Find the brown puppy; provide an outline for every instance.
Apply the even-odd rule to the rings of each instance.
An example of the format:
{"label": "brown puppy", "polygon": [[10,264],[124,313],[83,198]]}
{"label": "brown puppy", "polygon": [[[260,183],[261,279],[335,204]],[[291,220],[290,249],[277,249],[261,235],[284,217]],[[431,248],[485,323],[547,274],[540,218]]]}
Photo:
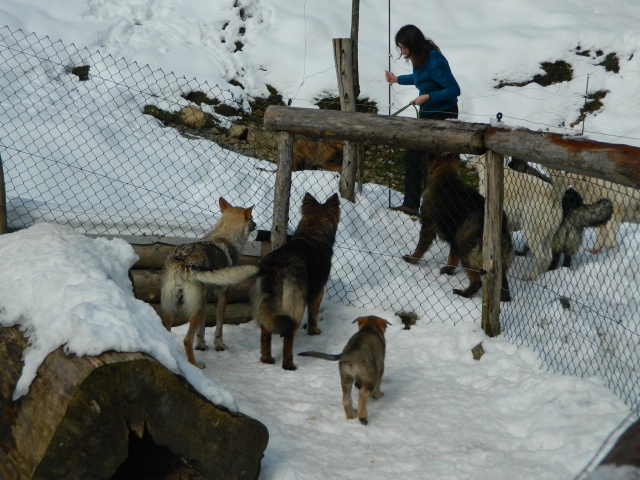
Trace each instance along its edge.
{"label": "brown puppy", "polygon": [[320,203],[311,195],[307,193],[303,198],[302,209],[302,217],[290,241],[281,247],[266,255],[259,263],[260,272],[254,281],[251,292],[251,298],[254,314],[261,328],[261,363],[276,363],[271,354],[271,339],[273,332],[283,336],[283,358],[282,367],[287,370],[296,370],[293,360],[293,342],[295,334],[300,326],[305,309],[308,310],[308,333],[312,335],[321,333],[317,325],[319,308],[323,297],[324,288],[330,274],[334,243],[340,216],[340,201],[337,194],[330,196],[325,203]]}
{"label": "brown puppy", "polygon": [[[367,400],[370,394],[374,399],[378,399],[384,395],[379,389],[384,371],[384,364],[386,344],[384,336],[387,326],[391,324],[386,320],[376,316],[357,317],[353,323],[358,323],[359,331],[352,336],[340,354],[335,355],[312,351],[298,353],[302,356],[309,356],[334,361],[339,361],[339,367],[343,396],[343,404],[347,419],[355,418],[357,414],[361,423],[365,425],[368,424]],[[358,412],[354,411],[351,398],[352,387],[354,383],[359,392],[358,397]]]}
{"label": "brown puppy", "polygon": [[250,265],[237,266],[241,253],[249,234],[256,226],[252,218],[252,207],[246,208],[232,206],[221,197],[219,201],[221,216],[214,228],[202,240],[176,247],[165,259],[162,274],[161,301],[163,325],[170,331],[175,313],[180,305],[189,323],[189,328],[184,340],[185,351],[188,361],[202,369],[206,364],[196,361],[193,352],[194,335],[198,332],[197,349],[206,350],[204,338],[204,310],[209,288],[214,288],[217,293],[217,316],[214,346],[219,351],[226,348],[223,342],[222,333],[229,287],[253,276],[258,273],[258,267]]}

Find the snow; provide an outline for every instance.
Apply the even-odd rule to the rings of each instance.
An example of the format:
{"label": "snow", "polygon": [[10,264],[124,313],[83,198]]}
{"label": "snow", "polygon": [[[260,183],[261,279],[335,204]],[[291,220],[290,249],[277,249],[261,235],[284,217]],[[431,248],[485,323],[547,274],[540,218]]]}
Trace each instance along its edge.
{"label": "snow", "polygon": [[[567,313],[550,307],[555,295],[515,279],[512,294],[528,294],[539,318],[553,319],[554,329],[539,329],[540,349],[518,345],[515,323],[506,324],[504,335],[488,339],[479,326],[480,299],[451,299],[451,283],[464,282],[464,274],[447,280],[438,275],[439,254],[419,267],[434,270],[425,277],[407,268],[399,258],[407,250],[400,238],[409,220],[386,210],[388,189],[366,184],[354,207],[343,201],[339,247],[361,252],[346,264],[334,265],[328,288],[347,285],[346,304],[326,297],[321,308],[320,337],[299,332],[293,351],[318,350],[337,354],[355,331],[354,318],[374,313],[394,323],[387,331],[387,356],[382,399],[369,402],[369,426],[344,419],[337,365],[319,359],[296,357],[297,372],[280,369],[281,341],[274,339],[276,366],[259,364],[259,330],[254,322],[225,328],[226,352],[195,352],[209,366],[201,371],[186,362],[182,345],[185,325],[166,332],[151,306],[134,299],[127,272],[137,257],[124,240],[90,238],[79,233],[94,215],[104,219],[101,234],[131,219],[131,212],[156,214],[151,196],[139,192],[148,164],[178,165],[208,154],[211,162],[196,185],[162,183],[189,225],[185,232],[157,216],[153,233],[198,236],[212,224],[207,212],[193,207],[208,198],[213,206],[225,170],[224,150],[195,139],[180,159],[163,153],[140,158],[140,169],[125,188],[136,208],[102,197],[98,206],[67,188],[62,177],[44,200],[67,214],[76,209],[88,212],[85,219],[73,217],[72,228],[37,219],[34,226],[0,237],[0,325],[19,325],[29,338],[24,369],[13,398],[24,396],[45,355],[61,346],[69,353],[93,355],[108,350],[145,352],[188,381],[213,402],[255,417],[269,428],[270,440],[262,462],[261,479],[327,478],[486,479],[638,479],[638,470],[631,467],[592,469],[637,413],[588,365],[608,360],[612,348],[630,361],[628,375],[637,375],[638,313],[619,326],[615,315],[594,312],[593,301],[638,311],[638,277],[628,270],[637,263],[640,232],[636,224],[624,224],[619,232],[620,246],[595,257],[580,251],[574,269],[545,273],[542,279],[567,298],[577,299],[577,307]],[[415,88],[385,84],[384,69],[400,74],[410,71],[393,46],[393,33],[404,23],[415,23],[442,48],[462,88],[460,120],[489,123],[502,111],[504,125],[571,134],[581,133],[583,125],[569,126],[577,120],[585,91],[608,90],[603,109],[585,120],[584,136],[594,140],[640,146],[638,117],[640,16],[635,0],[534,1],[428,2],[409,0],[391,6],[374,0],[361,2],[359,48],[361,96],[377,102],[381,114],[393,113],[415,97]],[[118,0],[5,0],[0,6],[0,24],[84,48],[110,55],[113,61],[94,66],[112,77],[119,58],[192,79],[229,90],[244,103],[266,93],[271,84],[296,107],[312,107],[318,97],[337,91],[331,38],[349,37],[351,2],[235,1]],[[127,79],[113,86],[97,83],[64,86],[74,93],[46,106],[30,103],[28,92],[35,87],[55,92],[65,80],[39,70],[3,64],[0,69],[14,72],[14,96],[0,94],[0,140],[5,150],[16,148],[28,133],[71,140],[85,124],[96,146],[86,150],[86,166],[101,161],[118,172],[115,151],[130,134],[169,143],[173,152],[183,142],[139,112],[142,96],[129,93]],[[223,184],[238,204],[250,205],[257,197],[256,223],[269,226],[274,177],[251,167],[261,163],[248,158],[241,179]],[[556,85],[494,88],[500,80],[519,82],[541,73],[540,62],[564,60],[572,64],[575,79]],[[291,198],[299,198],[308,190],[322,201],[337,189],[333,175],[315,172],[295,175]],[[428,316],[406,331],[395,313],[401,287],[413,293],[412,306],[434,305]],[[126,101],[108,103],[106,110],[121,111],[128,124],[106,120],[100,104],[76,105],[94,89],[116,89]],[[540,361],[565,362],[569,348],[575,355],[578,377],[549,372]],[[44,155],[63,161],[65,152],[39,142],[39,149],[22,159],[26,168]],[[621,71],[616,75],[599,65],[606,54],[617,53]],[[367,254],[371,230],[384,235],[378,254]],[[357,300],[372,295],[384,300],[378,309]],[[477,362],[470,350],[481,342],[486,354]],[[26,114],[16,119],[6,113],[17,106]],[[519,312],[505,305],[505,318],[518,318]],[[292,204],[292,225],[298,221],[298,205]],[[178,91],[161,93],[181,103]],[[41,123],[27,123],[35,110]],[[637,406],[637,390],[628,401]],[[594,243],[591,230],[583,242]]]}

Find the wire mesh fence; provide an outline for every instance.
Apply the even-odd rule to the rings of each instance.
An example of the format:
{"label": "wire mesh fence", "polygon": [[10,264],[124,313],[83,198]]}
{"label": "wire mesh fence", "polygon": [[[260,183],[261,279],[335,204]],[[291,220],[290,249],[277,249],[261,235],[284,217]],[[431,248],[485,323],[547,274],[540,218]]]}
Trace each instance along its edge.
{"label": "wire mesh fence", "polygon": [[[88,234],[150,235],[198,238],[215,224],[219,196],[236,205],[253,206],[258,230],[271,231],[278,137],[261,129],[261,115],[268,104],[283,104],[275,91],[266,99],[256,99],[250,105],[235,92],[70,45],[3,27],[0,31],[0,140],[5,179],[9,228],[18,230],[39,222],[60,222]],[[552,371],[577,375],[598,375],[635,410],[639,393],[638,314],[639,252],[637,222],[630,213],[616,229],[618,245],[591,256],[583,247],[596,245],[597,230],[593,227],[565,226],[565,231],[580,231],[578,247],[563,244],[560,253],[573,256],[569,267],[547,272],[553,258],[550,246],[563,221],[561,205],[543,202],[554,186],[546,179],[505,168],[505,209],[511,223],[514,250],[529,250],[527,254],[515,257],[507,273],[512,300],[501,304],[501,323],[504,334],[517,345],[526,345],[538,352],[544,366]],[[452,323],[481,317],[482,304],[479,292],[468,299],[452,293],[454,289],[466,289],[474,280],[461,269],[446,271],[451,247],[441,238],[435,238],[423,258],[412,266],[402,258],[415,252],[422,228],[418,217],[388,208],[403,203],[404,149],[370,145],[365,152],[364,168],[359,171],[356,203],[342,201],[342,215],[327,294],[348,304],[404,312],[425,323],[448,318]],[[298,138],[294,146],[294,166],[290,202],[290,230],[298,224],[302,197],[309,192],[322,202],[339,188],[343,149],[342,141]],[[591,206],[607,196],[614,205],[623,203],[638,216],[638,191],[626,190],[610,195],[614,186],[594,196],[583,192],[581,198]],[[458,173],[459,181],[483,193],[479,162],[463,158]],[[461,214],[444,203],[438,211],[444,220]],[[472,195],[454,200],[467,208],[476,201]]]}

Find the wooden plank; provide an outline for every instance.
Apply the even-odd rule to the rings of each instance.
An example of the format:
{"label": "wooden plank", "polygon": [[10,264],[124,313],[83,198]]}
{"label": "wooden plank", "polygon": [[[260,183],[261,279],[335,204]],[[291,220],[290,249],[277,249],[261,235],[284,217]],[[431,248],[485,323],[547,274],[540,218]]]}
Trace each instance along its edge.
{"label": "wooden plank", "polygon": [[488,336],[493,337],[500,334],[500,324],[499,320],[500,306],[500,294],[502,279],[501,238],[503,176],[503,156],[490,151],[487,154],[487,166],[485,170],[486,193],[485,206],[485,222],[483,234],[483,269],[487,272],[483,277],[483,295],[482,326],[483,330]]}
{"label": "wooden plank", "polygon": [[276,171],[273,219],[271,237],[272,249],[275,250],[286,243],[289,212],[293,156],[294,136],[286,131],[280,131],[278,139],[278,166]]}
{"label": "wooden plank", "polygon": [[485,133],[485,143],[487,147],[497,153],[508,156],[514,156],[527,161],[541,164],[547,167],[595,177],[635,188],[640,188],[640,148],[619,144],[611,144],[598,142],[578,137],[571,137],[554,133],[534,132],[524,129],[513,129],[490,127]]}
{"label": "wooden plank", "polygon": [[298,134],[317,138],[340,139],[364,142],[368,144],[383,144],[408,148],[425,149],[481,154],[485,153],[484,134],[489,125],[460,122],[456,120],[435,120],[387,116],[368,113],[310,109],[291,107],[269,106],[265,112],[264,125],[267,130],[278,131],[288,131],[292,134]]}

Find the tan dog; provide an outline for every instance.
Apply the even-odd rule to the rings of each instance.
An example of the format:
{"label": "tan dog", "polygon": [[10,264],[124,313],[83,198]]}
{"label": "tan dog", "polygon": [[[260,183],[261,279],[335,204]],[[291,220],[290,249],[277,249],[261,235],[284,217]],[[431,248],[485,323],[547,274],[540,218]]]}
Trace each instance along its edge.
{"label": "tan dog", "polygon": [[[388,321],[377,316],[357,317],[353,323],[358,323],[359,331],[349,339],[341,354],[329,354],[311,351],[298,353],[302,356],[309,356],[334,361],[339,361],[339,367],[343,396],[343,404],[347,419],[352,419],[358,415],[360,422],[364,425],[368,424],[367,399],[370,394],[375,400],[381,398],[384,394],[379,390],[384,370],[385,351],[386,345],[384,335],[387,325],[391,325]],[[358,398],[358,412],[354,411],[351,396],[352,388],[354,384],[359,391]]]}
{"label": "tan dog", "polygon": [[205,308],[209,288],[214,288],[217,294],[217,314],[214,347],[219,351],[226,348],[222,340],[222,328],[224,321],[229,287],[257,274],[258,267],[250,265],[236,266],[249,234],[256,226],[252,218],[252,207],[246,208],[232,206],[221,197],[218,201],[222,215],[213,229],[202,240],[176,247],[167,257],[163,266],[161,294],[162,317],[165,328],[170,331],[179,302],[189,322],[189,328],[184,340],[185,351],[188,361],[202,369],[206,364],[196,361],[193,352],[193,340],[197,329],[198,333],[197,349],[205,351],[204,330],[205,324],[204,320]]}

